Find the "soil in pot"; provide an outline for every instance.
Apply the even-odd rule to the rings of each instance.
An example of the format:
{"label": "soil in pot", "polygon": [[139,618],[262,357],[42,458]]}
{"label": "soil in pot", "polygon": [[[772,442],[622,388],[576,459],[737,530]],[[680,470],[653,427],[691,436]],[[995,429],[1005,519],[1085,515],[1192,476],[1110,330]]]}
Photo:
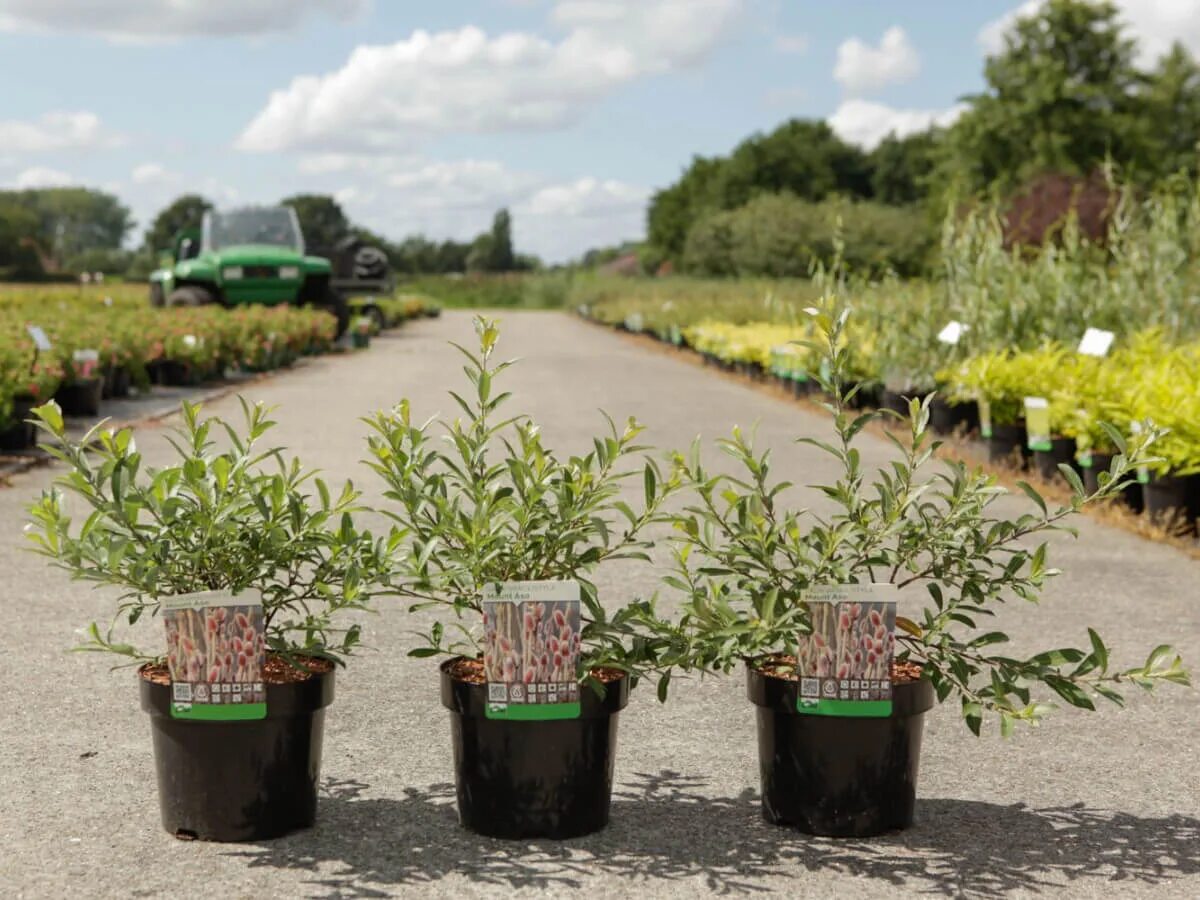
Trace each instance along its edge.
{"label": "soil in pot", "polygon": [[[1099,474],[1108,471],[1113,459],[1113,454],[1093,453],[1086,458],[1086,466],[1084,460],[1080,461],[1085,489],[1090,495],[1099,489]],[[1135,481],[1124,487],[1119,498],[1134,512],[1141,513],[1144,507],[1142,486]]]}
{"label": "soil in pot", "polygon": [[1027,432],[1023,422],[1016,424],[994,425],[990,436],[986,437],[989,462],[995,464],[999,463],[1014,466],[1019,469],[1024,467],[1027,460],[1032,453],[1027,446]]}
{"label": "soil in pot", "polygon": [[71,383],[62,385],[55,394],[55,399],[65,416],[94,417],[99,415],[104,385],[104,377],[97,375],[79,379]]}
{"label": "soil in pot", "polygon": [[267,717],[257,721],[200,721],[170,717],[170,682],[165,665],[144,665],[139,678],[142,709],[150,714],[163,827],[179,838],[229,842],[269,839],[311,826],[315,820],[325,709],[334,697],[334,665],[322,660],[305,660],[315,674],[303,673],[279,658],[269,657],[266,669]]}
{"label": "soil in pot", "polygon": [[1154,521],[1170,531],[1185,534],[1194,534],[1197,519],[1200,514],[1200,475],[1177,476],[1152,474],[1148,482],[1142,484],[1145,513]]}
{"label": "soil in pot", "polygon": [[512,839],[535,838],[565,839],[597,832],[608,824],[619,713],[629,701],[629,679],[617,670],[598,670],[594,673],[607,687],[603,698],[587,685],[580,689],[581,713],[579,718],[548,721],[512,721],[486,718],[487,689],[482,662],[458,657],[441,665],[441,700],[451,714],[454,764],[460,822],[470,831],[492,837]]}
{"label": "soil in pot", "polygon": [[924,715],[934,704],[933,685],[919,677],[920,668],[907,662],[893,665],[893,712],[888,718],[854,718],[803,714],[797,711],[797,695],[800,685],[789,668],[776,672],[768,666],[747,666],[749,699],[757,708],[758,739],[764,818],[771,823],[792,827],[809,834],[837,837],[866,837],[909,827],[913,821]]}
{"label": "soil in pot", "polygon": [[1054,482],[1062,478],[1062,474],[1058,468],[1059,464],[1067,464],[1075,468],[1076,442],[1074,438],[1056,437],[1052,439],[1051,450],[1035,450],[1033,454],[1034,464],[1039,475],[1045,481]]}
{"label": "soil in pot", "polygon": [[36,444],[36,428],[26,421],[32,414],[32,409],[39,403],[31,397],[14,397],[10,423],[7,427],[0,428],[0,451],[21,451],[29,449]]}

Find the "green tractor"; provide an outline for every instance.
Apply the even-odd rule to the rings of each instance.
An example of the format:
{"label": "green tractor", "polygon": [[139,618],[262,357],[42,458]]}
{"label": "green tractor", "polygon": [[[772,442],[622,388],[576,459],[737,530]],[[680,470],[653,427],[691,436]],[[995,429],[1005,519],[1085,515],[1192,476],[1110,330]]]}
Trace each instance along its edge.
{"label": "green tractor", "polygon": [[348,297],[358,293],[387,294],[393,289],[383,252],[350,238],[340,244],[328,257],[307,254],[304,239],[295,211],[288,206],[246,208],[223,212],[206,211],[199,229],[186,229],[176,236],[172,264],[153,273],[150,279],[150,301],[153,306],[197,306],[217,303],[227,308],[251,304],[277,305],[285,303],[324,309],[337,318],[339,338],[347,329],[349,321]]}

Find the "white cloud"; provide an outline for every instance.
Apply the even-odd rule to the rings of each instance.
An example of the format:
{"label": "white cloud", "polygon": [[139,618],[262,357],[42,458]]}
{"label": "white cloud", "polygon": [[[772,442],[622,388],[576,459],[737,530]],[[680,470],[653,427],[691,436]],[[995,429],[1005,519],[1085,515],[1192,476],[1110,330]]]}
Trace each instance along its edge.
{"label": "white cloud", "polygon": [[133,170],[130,177],[133,184],[173,184],[179,182],[179,176],[158,163],[149,162],[138,165]]}
{"label": "white cloud", "polygon": [[[1137,64],[1147,69],[1178,40],[1194,55],[1200,56],[1200,0],[1114,0],[1121,20],[1137,43]],[[988,55],[994,55],[1003,49],[1005,37],[1018,18],[1026,17],[1039,11],[1044,4],[1044,0],[1027,0],[1018,6],[982,27],[977,38],[981,49]]]}
{"label": "white cloud", "polygon": [[560,0],[551,11],[551,22],[566,33],[557,41],[523,31],[490,35],[475,26],[432,33],[420,30],[391,45],[359,45],[340,69],[327,74],[296,77],[288,87],[274,92],[237,141],[239,148],[254,151],[301,149],[324,153],[340,151],[391,153],[436,134],[538,129],[568,125],[609,92],[639,77],[682,69],[697,64],[720,42],[743,7],[744,0]]}
{"label": "white cloud", "polygon": [[519,251],[534,253],[550,261],[561,261],[578,255],[588,248],[642,235],[648,189],[619,181],[585,177],[562,181],[513,169],[497,161],[477,159],[444,160],[374,157],[312,175],[306,189],[333,193],[353,220],[398,239],[419,232],[433,239],[469,240],[489,227],[495,210],[506,206],[513,214],[514,239]]}
{"label": "white cloud", "polygon": [[98,116],[91,112],[79,111],[56,111],[43,114],[35,120],[0,120],[0,146],[6,151],[14,153],[37,153],[73,149],[99,149],[120,145],[121,137],[105,129]]}
{"label": "white cloud", "polygon": [[72,186],[78,182],[73,177],[67,173],[46,167],[36,166],[21,171],[14,180],[14,187],[18,189],[33,189]]}
{"label": "white cloud", "polygon": [[926,129],[932,125],[945,126],[953,123],[967,107],[961,104],[940,110],[898,109],[879,103],[858,99],[851,99],[842,103],[828,120],[834,132],[844,140],[857,144],[868,150],[873,148],[888,135],[893,133],[900,137]]}
{"label": "white cloud", "polygon": [[893,84],[908,81],[916,75],[920,68],[919,55],[910,42],[904,28],[893,26],[885,31],[878,46],[874,47],[856,38],[847,39],[838,48],[833,76],[849,94],[856,96]]}
{"label": "white cloud", "polygon": [[0,0],[0,31],[36,31],[88,33],[123,41],[158,40],[193,36],[257,35],[289,30],[312,14],[323,14],[337,20],[349,20],[370,8],[372,0]]}

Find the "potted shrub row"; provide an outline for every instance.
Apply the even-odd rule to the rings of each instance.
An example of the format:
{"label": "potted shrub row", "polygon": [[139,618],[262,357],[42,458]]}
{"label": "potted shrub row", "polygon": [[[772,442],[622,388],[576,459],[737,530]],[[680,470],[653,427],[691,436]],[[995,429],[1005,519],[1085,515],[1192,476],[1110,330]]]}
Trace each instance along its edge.
{"label": "potted shrub row", "polygon": [[[997,602],[1035,599],[1049,575],[1043,536],[1085,504],[1120,489],[1161,433],[1148,427],[1130,448],[1114,430],[1117,455],[1091,495],[1067,467],[1075,499],[1054,511],[1027,485],[1035,510],[1012,520],[990,512],[1002,490],[988,477],[953,464],[936,477],[923,474],[937,446],[927,435],[930,400],[910,402],[910,438],[890,469],[865,473],[854,441],[878,412],[851,413],[846,405],[845,314],[813,311],[835,440],[814,443],[841,463],[842,477],[821,489],[836,511],[815,517],[786,505],[787,484],[772,480],[769,460],[739,432],[721,445],[744,470],[736,475],[709,474],[697,445],[663,472],[639,443],[640,424],[608,425],[585,455],[558,456],[529,417],[507,414],[495,323],[477,319],[478,349],[462,349],[470,391],[451,394],[463,414],[455,420],[415,421],[408,400],[369,419],[369,464],[385,484],[389,535],[376,537],[354,525],[360,501],[349,485],[335,496],[297,461],[260,447],[271,424],[264,409],[249,406],[240,429],[185,408],[174,465],[144,468],[130,431],[94,430],[77,443],[67,438],[56,406],[41,406],[36,414],[66,472],[32,509],[36,547],[76,576],[121,588],[119,619],[165,618],[163,652],[143,654],[94,625],[87,646],[140,660],[139,692],[152,721],[164,823],[171,833],[217,840],[258,840],[312,823],[323,716],[333,694],[333,670],[359,642],[357,626],[334,622],[339,614],[397,601],[424,624],[410,656],[444,659],[437,673],[441,702],[449,711],[460,820],[473,832],[505,838],[569,838],[602,829],[608,820],[619,715],[640,678],[654,676],[664,701],[672,669],[725,673],[744,665],[758,718],[764,813],[770,821],[818,834],[867,835],[912,823],[923,715],[938,702],[956,698],[973,732],[993,713],[1003,732],[1046,715],[1054,698],[1088,709],[1097,697],[1118,701],[1121,686],[1187,681],[1177,654],[1160,646],[1140,668],[1112,671],[1104,641],[1089,629],[1085,649],[1057,648],[1022,659],[995,653],[1006,636],[976,626]],[[673,565],[662,583],[683,593],[683,612],[669,620],[650,601],[603,598],[596,589],[596,568],[618,559],[649,561],[653,529],[670,523]],[[840,680],[854,673],[862,698],[813,695],[805,681]],[[83,522],[70,517],[64,491],[90,510]],[[238,702],[209,703],[227,685],[240,685]],[[664,503],[678,491],[688,498],[672,512]],[[214,449],[215,430],[230,449]]]}

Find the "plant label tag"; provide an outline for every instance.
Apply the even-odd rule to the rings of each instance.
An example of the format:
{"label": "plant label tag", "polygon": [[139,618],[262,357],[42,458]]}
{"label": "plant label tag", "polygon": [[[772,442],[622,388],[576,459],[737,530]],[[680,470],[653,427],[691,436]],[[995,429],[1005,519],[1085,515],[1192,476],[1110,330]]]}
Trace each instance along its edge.
{"label": "plant label tag", "polygon": [[73,352],[72,356],[72,360],[77,371],[76,374],[81,377],[87,378],[93,374],[99,362],[99,352],[94,349],[81,349]]}
{"label": "plant label tag", "polygon": [[171,680],[171,718],[207,721],[230,721],[264,719],[267,713],[264,677],[266,654],[262,600],[256,591],[247,591],[236,596],[228,591],[211,591],[162,598],[162,606],[167,634],[167,662]]}
{"label": "plant label tag", "polygon": [[968,327],[962,323],[955,320],[950,320],[937,335],[937,340],[945,344],[952,345],[957,345]]}
{"label": "plant label tag", "polygon": [[1114,332],[1088,327],[1085,332],[1079,344],[1077,353],[1098,357],[1106,356],[1114,340]]}
{"label": "plant label tag", "polygon": [[1024,405],[1027,433],[1027,444],[1030,449],[1044,451],[1052,450],[1051,424],[1049,406],[1047,399],[1040,397],[1024,397]]}
{"label": "plant label tag", "polygon": [[42,352],[47,352],[52,350],[52,344],[44,331],[40,326],[32,325],[27,325],[26,330],[33,340],[36,348]]}
{"label": "plant label tag", "polygon": [[980,430],[981,436],[985,439],[991,438],[993,434],[993,428],[989,401],[981,398],[977,402],[980,424]]}
{"label": "plant label tag", "polygon": [[485,586],[482,599],[485,635],[484,652],[487,698],[485,713],[487,718],[515,721],[540,721],[578,718],[581,713],[580,691],[577,672],[581,638],[581,587],[576,580],[551,580],[493,583]]}
{"label": "plant label tag", "polygon": [[892,714],[892,691],[891,670],[894,648],[898,589],[894,584],[848,584],[810,588],[802,597],[809,611],[812,631],[798,638],[797,673],[799,681],[797,712],[804,714],[844,717],[886,717]]}

